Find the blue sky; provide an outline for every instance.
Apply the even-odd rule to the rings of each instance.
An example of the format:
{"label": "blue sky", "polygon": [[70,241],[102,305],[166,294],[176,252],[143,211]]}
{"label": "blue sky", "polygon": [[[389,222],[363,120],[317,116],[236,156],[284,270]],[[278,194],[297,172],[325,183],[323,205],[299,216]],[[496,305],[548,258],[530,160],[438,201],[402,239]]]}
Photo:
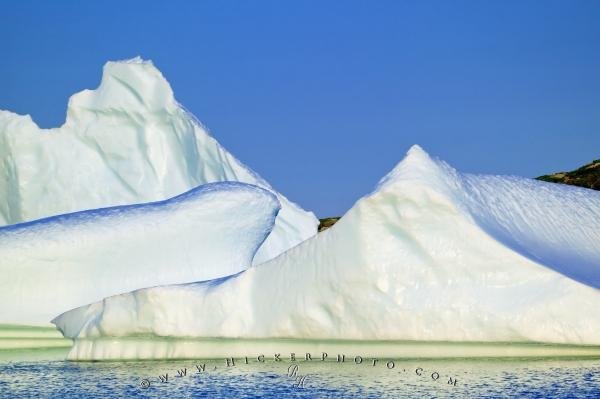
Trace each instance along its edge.
{"label": "blue sky", "polygon": [[63,124],[67,101],[72,93],[98,85],[105,61],[140,56],[153,61],[173,86],[177,99],[195,114],[227,149],[263,176],[288,197],[321,216],[340,215],[360,197],[370,191],[415,142],[462,171],[530,176],[573,168],[600,157],[600,1],[326,1],[317,1],[83,2],[1,1],[0,35],[4,46],[0,60],[0,108],[29,115],[44,128]]}

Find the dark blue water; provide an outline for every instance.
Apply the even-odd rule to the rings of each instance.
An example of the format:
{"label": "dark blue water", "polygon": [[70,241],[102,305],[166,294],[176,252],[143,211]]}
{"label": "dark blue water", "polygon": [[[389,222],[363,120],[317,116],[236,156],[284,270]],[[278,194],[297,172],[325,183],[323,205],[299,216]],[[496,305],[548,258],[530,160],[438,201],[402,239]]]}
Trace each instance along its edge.
{"label": "dark blue water", "polygon": [[[582,359],[560,360],[556,359],[470,360],[394,360],[394,364],[379,362],[373,367],[371,359],[360,364],[315,361],[279,362],[268,360],[263,363],[251,358],[248,365],[238,361],[235,366],[227,366],[225,360],[199,361],[194,360],[130,362],[72,362],[38,359],[31,355],[21,357],[16,355],[0,358],[0,398],[204,398],[353,398],[491,397],[532,398],[600,398],[600,359]],[[298,366],[293,378],[288,375],[294,371],[294,364]]]}

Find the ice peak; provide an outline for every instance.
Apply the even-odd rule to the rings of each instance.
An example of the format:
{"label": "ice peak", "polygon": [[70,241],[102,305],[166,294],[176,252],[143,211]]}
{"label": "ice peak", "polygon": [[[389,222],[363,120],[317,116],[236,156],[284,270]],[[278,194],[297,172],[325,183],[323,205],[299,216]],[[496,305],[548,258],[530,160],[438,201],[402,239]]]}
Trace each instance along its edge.
{"label": "ice peak", "polygon": [[109,61],[104,65],[102,78],[99,87],[94,90],[85,90],[72,96],[69,101],[68,117],[74,117],[76,113],[82,110],[94,111],[99,110],[123,110],[137,112],[152,112],[163,109],[171,109],[176,104],[171,86],[161,73],[150,60],[144,60],[139,56],[131,59],[119,61]]}
{"label": "ice peak", "polygon": [[425,163],[429,163],[434,162],[431,158],[429,154],[420,146],[418,144],[414,144],[407,152],[404,159],[401,162],[401,164],[412,165],[421,165]]}
{"label": "ice peak", "polygon": [[407,152],[404,158],[384,177],[380,180],[377,190],[401,180],[428,180],[432,175],[436,175],[439,170],[438,162],[431,158],[429,154],[421,147],[415,143]]}
{"label": "ice peak", "polygon": [[[135,69],[141,67],[148,66],[150,70],[154,70],[160,73],[151,60],[144,60],[139,56],[129,59],[120,60],[112,61],[108,61],[104,64],[103,69],[103,79],[106,75],[110,75],[116,73],[118,74],[119,69],[123,70],[130,69]],[[164,77],[160,76],[164,81]]]}

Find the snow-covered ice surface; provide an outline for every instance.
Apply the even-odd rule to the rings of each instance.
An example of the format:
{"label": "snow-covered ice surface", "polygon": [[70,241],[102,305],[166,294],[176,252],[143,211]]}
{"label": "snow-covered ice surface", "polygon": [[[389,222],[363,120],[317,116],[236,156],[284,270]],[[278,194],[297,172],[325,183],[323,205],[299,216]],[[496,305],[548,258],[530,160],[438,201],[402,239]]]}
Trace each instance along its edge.
{"label": "snow-covered ice surface", "polygon": [[[40,129],[29,115],[22,116],[6,111],[0,111],[0,226],[34,220],[55,215],[96,208],[156,201],[172,197],[206,183],[222,181],[238,181],[256,185],[275,192],[264,180],[225,150],[202,126],[195,118],[176,102],[171,86],[151,62],[137,58],[127,61],[109,62],[104,66],[102,79],[98,89],[79,92],[69,99],[65,125],[52,129]],[[303,210],[276,192],[282,207],[273,231],[255,257],[255,264],[272,258],[317,233],[318,221],[312,213]]]}
{"label": "snow-covered ice surface", "polygon": [[280,207],[276,196],[269,191],[256,186],[235,182],[220,182],[203,185],[171,199],[152,203],[105,208],[62,215],[0,228],[0,324],[47,325],[54,316],[72,308],[100,300],[105,297],[145,287],[213,279],[237,273],[251,266],[252,258],[272,229]]}
{"label": "snow-covered ice surface", "polygon": [[[528,350],[510,352],[514,347],[492,343],[507,342],[526,346],[533,342],[582,345],[600,346],[600,192],[519,178],[460,174],[444,163],[431,158],[415,145],[400,164],[382,180],[374,192],[358,201],[337,224],[273,260],[226,279],[144,289],[113,297],[67,312],[52,320],[65,335],[76,339],[69,358],[82,359],[238,356],[257,350],[328,349],[364,342],[373,355],[380,343],[391,342],[383,351],[387,356],[424,354],[458,356],[474,353],[534,354]],[[415,341],[472,343],[468,352],[463,345],[440,351],[440,345],[425,350],[408,348]]]}

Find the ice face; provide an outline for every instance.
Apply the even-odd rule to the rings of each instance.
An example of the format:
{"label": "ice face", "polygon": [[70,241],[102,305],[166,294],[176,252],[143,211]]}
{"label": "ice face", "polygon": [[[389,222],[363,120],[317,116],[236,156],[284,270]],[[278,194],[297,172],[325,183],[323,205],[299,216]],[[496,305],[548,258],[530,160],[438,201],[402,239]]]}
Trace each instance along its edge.
{"label": "ice face", "polygon": [[0,228],[0,324],[46,325],[57,313],[113,295],[144,287],[213,279],[234,274],[250,267],[254,255],[272,229],[280,207],[276,195],[259,187],[235,182],[222,182],[204,185],[171,199],[159,202],[83,211]]}
{"label": "ice face", "polygon": [[[295,338],[301,340],[419,341],[484,342],[534,342],[600,345],[600,291],[596,288],[600,254],[600,193],[519,178],[462,175],[441,161],[432,160],[420,147],[413,147],[402,162],[380,182],[375,192],[361,199],[332,227],[273,260],[223,280],[144,289],[113,297],[64,313],[53,321],[66,336],[77,339],[69,356],[74,359],[95,359],[175,356],[177,339],[155,345],[125,341],[108,343],[103,337],[145,336],[248,339]],[[192,353],[190,345],[182,345],[188,356],[230,356],[234,346],[215,348],[214,341]],[[251,349],[253,340],[243,346]],[[555,248],[555,243],[569,244]]]}
{"label": "ice face", "polygon": [[72,96],[69,101],[65,125],[54,129],[40,129],[28,115],[22,116],[0,110],[0,226],[18,223],[81,210],[162,200],[206,183],[222,181],[237,181],[257,185],[273,192],[278,196],[282,208],[273,231],[258,252],[254,262],[259,263],[272,258],[316,233],[318,221],[312,213],[303,210],[272,189],[269,184],[225,150],[206,131],[196,119],[177,103],[169,84],[151,62],[138,59],[110,63],[105,64],[100,85],[96,90],[85,90]]}
{"label": "ice face", "polygon": [[492,237],[513,250],[530,259],[586,284],[600,289],[600,229],[598,225],[600,218],[600,193],[572,186],[551,184],[521,177],[461,174],[442,161],[433,161],[419,146],[413,146],[403,161],[381,181],[378,190],[397,183],[405,185],[408,180],[419,184],[426,183],[445,195],[464,216],[470,219]]}

